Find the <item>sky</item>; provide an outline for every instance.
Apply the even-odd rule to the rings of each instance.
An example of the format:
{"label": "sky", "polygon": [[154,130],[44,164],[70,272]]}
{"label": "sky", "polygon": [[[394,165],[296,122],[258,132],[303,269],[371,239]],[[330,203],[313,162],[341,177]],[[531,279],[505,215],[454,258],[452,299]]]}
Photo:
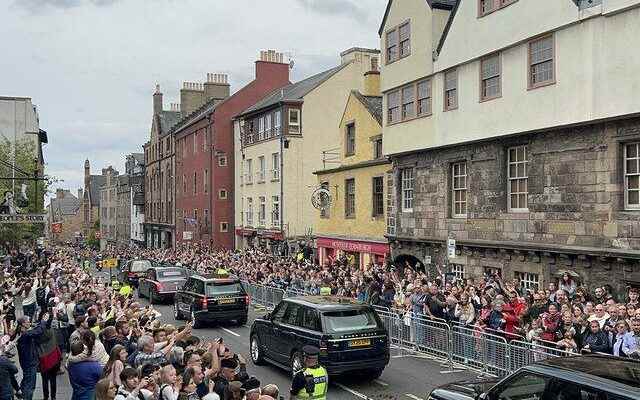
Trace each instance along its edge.
{"label": "sky", "polygon": [[291,75],[294,82],[338,64],[340,52],[354,46],[379,48],[378,28],[385,10],[386,0],[0,0],[0,92],[0,96],[31,97],[39,112],[40,128],[48,132],[49,143],[45,145],[45,173],[64,180],[57,185],[75,192],[83,183],[83,163],[88,157],[93,174],[110,165],[124,173],[125,154],[142,151],[142,146],[148,139],[151,125],[152,97],[156,83],[160,84],[166,110],[170,103],[179,103],[179,89],[183,81],[204,81],[207,72],[228,74],[233,93],[254,78],[254,64],[260,50],[273,49],[289,55],[295,62]]}

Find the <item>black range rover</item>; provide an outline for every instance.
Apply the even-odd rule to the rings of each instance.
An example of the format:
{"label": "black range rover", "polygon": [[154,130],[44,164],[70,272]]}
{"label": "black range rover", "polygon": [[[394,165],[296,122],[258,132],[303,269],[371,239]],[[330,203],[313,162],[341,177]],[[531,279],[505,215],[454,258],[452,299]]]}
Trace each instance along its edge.
{"label": "black range rover", "polygon": [[635,360],[608,356],[590,355],[552,358],[524,367],[502,380],[485,380],[465,381],[447,384],[433,390],[427,400],[526,400],[530,399],[557,400],[640,400],[640,362]]}
{"label": "black range rover", "polygon": [[176,292],[174,304],[174,316],[176,320],[187,319],[193,322],[194,328],[199,328],[204,322],[217,322],[235,320],[240,325],[246,324],[248,315],[248,307],[250,303],[250,298],[237,277],[226,275],[194,275],[189,277],[183,287]]}
{"label": "black range rover", "polygon": [[378,378],[389,361],[389,341],[386,329],[374,309],[369,305],[350,299],[328,296],[306,296],[285,299],[279,303],[273,311],[262,318],[256,319],[252,325],[250,337],[250,350],[252,361],[258,365],[266,360],[274,364],[293,371],[300,370],[303,365],[302,346],[313,345],[320,349],[319,361],[331,375],[357,371],[364,372],[372,379]]}

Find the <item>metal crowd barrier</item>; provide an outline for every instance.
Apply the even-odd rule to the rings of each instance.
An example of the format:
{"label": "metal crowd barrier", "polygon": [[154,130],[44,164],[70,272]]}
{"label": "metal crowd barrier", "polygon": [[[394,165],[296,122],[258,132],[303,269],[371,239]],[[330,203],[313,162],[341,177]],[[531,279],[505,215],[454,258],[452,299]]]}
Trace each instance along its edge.
{"label": "metal crowd barrier", "polygon": [[[423,315],[416,315],[410,311],[373,305],[388,332],[391,344],[402,351],[414,352],[431,356],[445,362],[452,368],[457,365],[491,375],[503,377],[526,365],[549,358],[576,355],[573,353],[556,348],[555,343],[542,341],[528,342],[520,335],[485,329]],[[243,281],[243,284],[253,303],[272,310],[283,298],[310,295],[308,291],[291,288],[285,290]]]}

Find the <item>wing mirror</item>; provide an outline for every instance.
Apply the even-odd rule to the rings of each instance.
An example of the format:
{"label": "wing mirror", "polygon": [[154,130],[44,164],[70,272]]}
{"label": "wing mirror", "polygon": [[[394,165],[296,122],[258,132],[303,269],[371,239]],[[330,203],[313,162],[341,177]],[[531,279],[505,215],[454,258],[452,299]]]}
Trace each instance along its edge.
{"label": "wing mirror", "polygon": [[476,397],[477,400],[489,400],[489,396],[488,393],[479,393]]}

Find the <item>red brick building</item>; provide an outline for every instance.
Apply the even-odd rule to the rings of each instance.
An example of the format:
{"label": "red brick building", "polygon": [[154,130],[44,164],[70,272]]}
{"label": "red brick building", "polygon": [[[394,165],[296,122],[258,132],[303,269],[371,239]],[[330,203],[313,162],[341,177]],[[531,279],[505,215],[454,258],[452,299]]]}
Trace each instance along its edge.
{"label": "red brick building", "polygon": [[[259,60],[255,62],[255,79],[229,97],[227,79],[226,75],[208,74],[206,83],[201,86],[196,85],[191,87],[204,92],[201,98],[208,99],[202,106],[185,114],[185,100],[194,104],[193,99],[182,99],[181,103],[184,119],[173,128],[176,146],[176,241],[181,242],[199,242],[230,249],[234,248],[234,162],[233,117],[272,91],[289,84],[289,65],[285,63],[283,55],[272,50],[261,52]],[[211,91],[215,87],[220,89],[215,96],[207,95],[208,85]],[[224,91],[225,84],[227,89],[226,97]]]}

